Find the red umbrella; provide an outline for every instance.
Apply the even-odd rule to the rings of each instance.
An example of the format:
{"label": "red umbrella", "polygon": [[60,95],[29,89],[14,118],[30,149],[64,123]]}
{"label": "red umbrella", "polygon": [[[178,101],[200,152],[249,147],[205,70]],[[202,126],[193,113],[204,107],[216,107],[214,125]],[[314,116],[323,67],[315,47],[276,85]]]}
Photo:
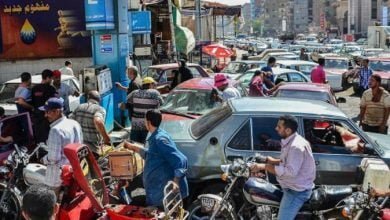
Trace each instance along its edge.
{"label": "red umbrella", "polygon": [[205,53],[211,56],[219,58],[226,58],[232,56],[233,52],[228,48],[220,44],[210,44],[212,45],[203,46],[202,49],[203,53]]}

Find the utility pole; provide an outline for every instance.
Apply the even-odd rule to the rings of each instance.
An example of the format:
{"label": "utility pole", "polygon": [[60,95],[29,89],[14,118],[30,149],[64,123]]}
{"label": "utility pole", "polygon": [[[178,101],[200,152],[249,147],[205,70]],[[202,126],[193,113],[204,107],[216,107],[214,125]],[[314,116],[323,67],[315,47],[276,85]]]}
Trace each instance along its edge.
{"label": "utility pole", "polygon": [[201,66],[202,64],[202,47],[201,40],[202,36],[201,23],[201,0],[195,0],[196,18],[196,41],[199,45],[200,63]]}

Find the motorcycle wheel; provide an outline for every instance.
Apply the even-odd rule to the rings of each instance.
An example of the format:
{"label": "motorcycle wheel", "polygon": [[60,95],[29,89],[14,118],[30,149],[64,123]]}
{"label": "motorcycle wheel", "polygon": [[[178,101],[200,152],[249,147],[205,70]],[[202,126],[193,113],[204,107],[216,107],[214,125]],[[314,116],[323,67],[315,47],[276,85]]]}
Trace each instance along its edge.
{"label": "motorcycle wheel", "polygon": [[[187,219],[190,220],[209,220],[210,218],[209,214],[203,213],[202,214],[201,207],[201,201],[197,199],[190,205],[188,209],[189,215]],[[227,210],[222,213],[221,214],[221,215],[216,217],[215,219],[218,220],[238,220],[238,219],[234,210],[234,209],[228,211]]]}
{"label": "motorcycle wheel", "polygon": [[[18,197],[18,196],[13,193],[15,192],[9,191],[6,193],[8,194],[4,200],[4,201],[0,206],[0,220],[20,220],[21,218],[21,201]],[[6,190],[6,185],[0,184],[0,199],[3,195],[4,191],[5,188]]]}

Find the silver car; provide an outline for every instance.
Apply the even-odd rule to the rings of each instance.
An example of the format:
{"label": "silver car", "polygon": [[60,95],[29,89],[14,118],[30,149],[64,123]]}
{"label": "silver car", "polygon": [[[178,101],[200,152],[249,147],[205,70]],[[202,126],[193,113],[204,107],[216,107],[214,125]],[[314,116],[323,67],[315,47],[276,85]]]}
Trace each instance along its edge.
{"label": "silver car", "polygon": [[197,183],[192,186],[195,192],[201,192],[202,188],[215,189],[221,188],[220,173],[220,165],[236,158],[246,158],[252,156],[257,152],[279,158],[280,150],[280,138],[275,130],[280,115],[289,114],[296,116],[299,121],[298,133],[306,138],[311,144],[317,167],[315,184],[333,184],[340,185],[357,183],[357,168],[363,158],[368,157],[380,157],[389,165],[390,157],[390,137],[385,135],[365,133],[337,107],[320,101],[311,101],[296,99],[272,98],[242,98],[230,100],[221,107],[214,110],[193,121],[189,120],[181,121],[166,121],[162,123],[161,127],[171,134],[179,149],[188,157],[189,165],[188,179],[192,183]]}

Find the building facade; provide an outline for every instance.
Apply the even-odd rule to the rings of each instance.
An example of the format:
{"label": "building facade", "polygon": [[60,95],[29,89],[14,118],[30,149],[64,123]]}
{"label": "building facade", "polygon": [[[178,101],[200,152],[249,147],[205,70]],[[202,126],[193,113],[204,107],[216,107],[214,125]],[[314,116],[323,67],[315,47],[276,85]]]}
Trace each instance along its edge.
{"label": "building facade", "polygon": [[309,23],[309,1],[307,0],[294,0],[294,10],[293,19],[294,23],[293,24],[295,32],[296,33],[303,33],[307,32]]}

